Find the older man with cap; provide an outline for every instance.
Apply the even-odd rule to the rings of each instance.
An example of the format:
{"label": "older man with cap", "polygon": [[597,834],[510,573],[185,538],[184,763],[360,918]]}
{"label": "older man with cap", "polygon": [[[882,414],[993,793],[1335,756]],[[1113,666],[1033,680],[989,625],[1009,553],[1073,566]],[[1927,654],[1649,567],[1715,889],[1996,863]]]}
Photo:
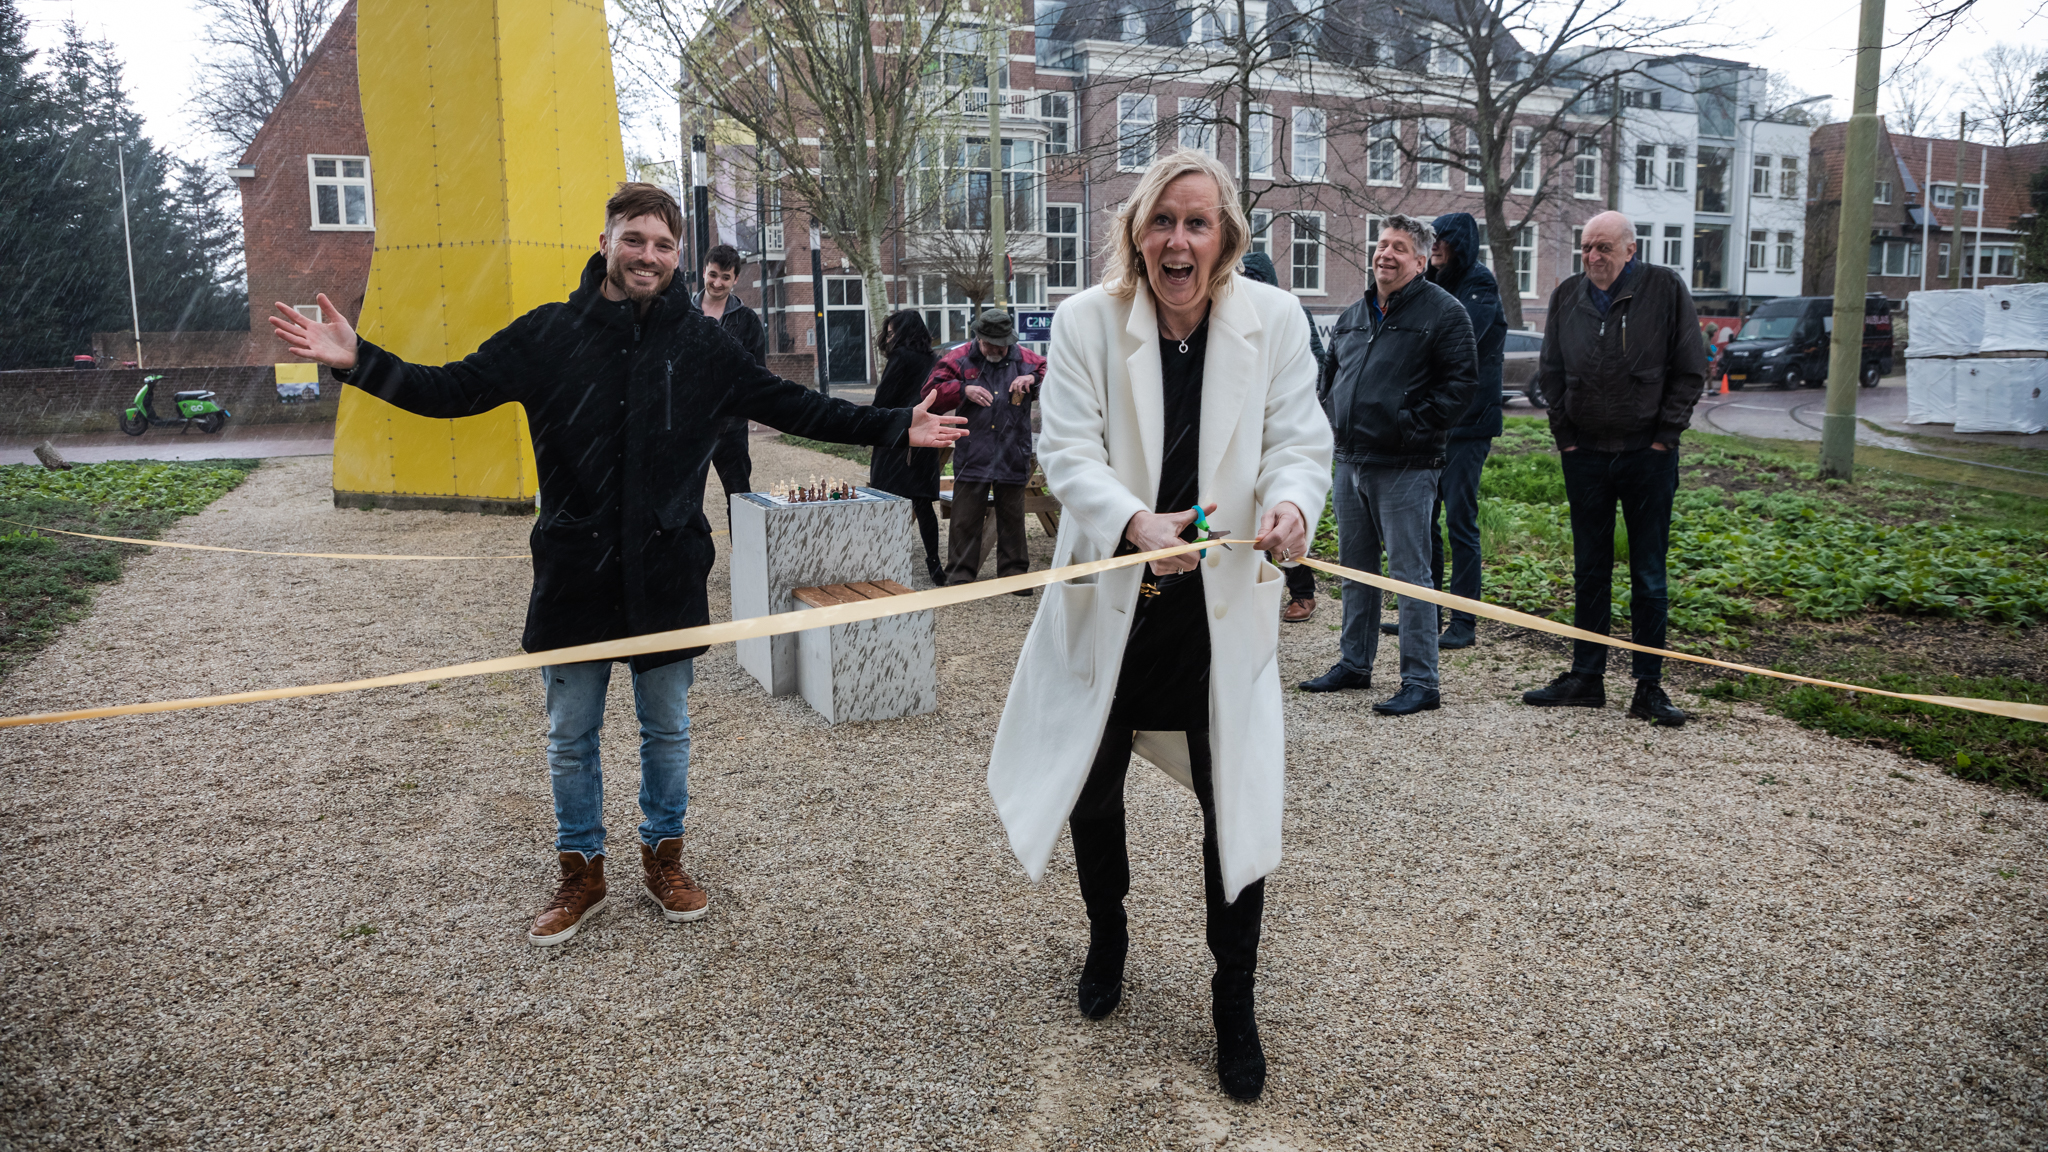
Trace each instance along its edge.
{"label": "older man with cap", "polygon": [[[1019,575],[1029,570],[1024,515],[1025,488],[1033,467],[1032,403],[1044,374],[1045,359],[1018,345],[1014,319],[1006,309],[993,308],[983,311],[970,326],[971,341],[947,353],[934,368],[924,387],[934,412],[955,412],[966,418],[970,435],[958,442],[955,453],[948,584],[971,581],[977,578],[984,548],[985,510],[992,496],[997,528],[998,576]],[[1015,594],[1031,596],[1030,589]]]}

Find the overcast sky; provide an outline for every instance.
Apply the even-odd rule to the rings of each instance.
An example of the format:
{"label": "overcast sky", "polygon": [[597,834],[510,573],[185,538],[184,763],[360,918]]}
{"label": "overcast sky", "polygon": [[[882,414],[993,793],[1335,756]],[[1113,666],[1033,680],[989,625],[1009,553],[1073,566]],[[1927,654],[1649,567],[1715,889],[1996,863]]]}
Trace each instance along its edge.
{"label": "overcast sky", "polygon": [[[203,54],[202,19],[189,0],[15,0],[32,21],[31,46],[48,50],[61,42],[61,22],[74,18],[94,37],[111,41],[125,68],[129,89],[155,140],[185,156],[201,159],[219,149],[199,134],[185,106],[194,60]],[[1714,8],[1716,25],[1706,34],[1727,37],[1719,53],[1785,74],[1791,83],[1809,93],[1833,93],[1836,118],[1847,117],[1859,3],[1853,0],[1723,0]],[[2037,44],[2048,42],[2048,15],[2039,14],[2044,0],[1980,0],[1969,21],[1927,56],[1929,70],[1958,86],[1966,83],[1970,59],[1994,43]],[[628,145],[653,158],[672,158],[675,154],[672,112],[665,125],[655,121],[631,126]],[[1915,24],[1916,0],[1893,0],[1888,6],[1889,35],[1901,36]],[[1630,0],[1652,10],[1665,7],[1665,0]]]}

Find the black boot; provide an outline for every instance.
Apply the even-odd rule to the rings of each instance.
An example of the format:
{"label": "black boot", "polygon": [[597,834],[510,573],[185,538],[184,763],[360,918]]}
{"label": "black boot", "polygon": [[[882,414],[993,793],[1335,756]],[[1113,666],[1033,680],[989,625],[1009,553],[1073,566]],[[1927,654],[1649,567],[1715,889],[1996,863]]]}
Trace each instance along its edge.
{"label": "black boot", "polygon": [[1248,977],[1240,981],[1219,972],[1212,980],[1212,1018],[1216,1032],[1218,1079],[1223,1090],[1236,1101],[1249,1103],[1259,1100],[1266,1082],[1267,1066],[1256,1024],[1252,984]]}
{"label": "black boot", "polygon": [[1123,979],[1128,946],[1128,933],[1126,928],[1107,930],[1091,926],[1091,940],[1086,960],[1079,980],[1077,1002],[1082,1013],[1093,1021],[1104,1018],[1120,1005],[1123,991]]}
{"label": "black boot", "polygon": [[1243,887],[1234,902],[1225,903],[1216,836],[1212,769],[1207,734],[1189,734],[1193,784],[1204,816],[1203,860],[1207,942],[1217,965],[1212,981],[1212,1019],[1216,1029],[1218,1079],[1225,1092],[1240,1102],[1256,1101],[1264,1089],[1267,1067],[1254,1015],[1253,989],[1262,924],[1265,883],[1263,878]]}
{"label": "black boot", "polygon": [[1075,850],[1078,883],[1090,920],[1090,944],[1077,989],[1077,1006],[1089,1019],[1102,1019],[1121,1004],[1128,938],[1124,900],[1129,888],[1129,867],[1121,812],[1115,819],[1070,819],[1070,830]]}
{"label": "black boot", "polygon": [[947,581],[945,567],[935,559],[928,558],[927,563],[928,575],[935,587],[943,587],[947,585]]}

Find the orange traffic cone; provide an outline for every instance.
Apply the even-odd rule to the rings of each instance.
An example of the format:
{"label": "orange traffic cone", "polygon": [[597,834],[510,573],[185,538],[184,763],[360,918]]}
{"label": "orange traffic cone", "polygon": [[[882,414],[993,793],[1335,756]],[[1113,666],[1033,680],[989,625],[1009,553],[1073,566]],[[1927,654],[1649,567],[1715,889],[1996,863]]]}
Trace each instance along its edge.
{"label": "orange traffic cone", "polygon": [[1729,381],[1728,374],[1724,372],[1721,379],[1720,388],[1720,394],[1725,395],[1729,393]]}

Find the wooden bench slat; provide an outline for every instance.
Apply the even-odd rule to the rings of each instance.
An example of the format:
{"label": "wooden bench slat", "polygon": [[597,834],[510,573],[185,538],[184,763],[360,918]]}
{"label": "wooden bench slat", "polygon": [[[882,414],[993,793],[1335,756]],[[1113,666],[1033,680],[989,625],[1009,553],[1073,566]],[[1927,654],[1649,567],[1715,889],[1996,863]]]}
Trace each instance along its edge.
{"label": "wooden bench slat", "polygon": [[912,590],[889,579],[869,582],[855,582],[793,589],[791,594],[794,598],[811,607],[819,608],[908,594]]}

